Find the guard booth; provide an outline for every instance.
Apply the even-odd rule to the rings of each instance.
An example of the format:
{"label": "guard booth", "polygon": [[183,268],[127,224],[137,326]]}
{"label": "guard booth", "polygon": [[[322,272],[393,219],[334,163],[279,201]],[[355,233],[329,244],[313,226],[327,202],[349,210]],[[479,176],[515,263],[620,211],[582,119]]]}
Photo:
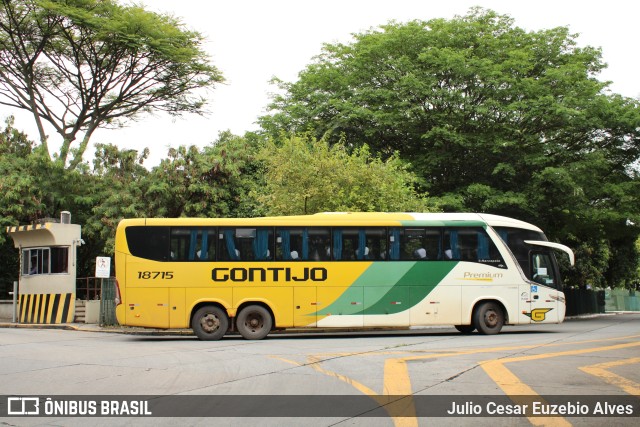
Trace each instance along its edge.
{"label": "guard booth", "polygon": [[72,224],[70,212],[62,211],[60,221],[53,219],[43,220],[31,225],[7,227],[7,233],[14,239],[14,246],[20,250],[20,268],[18,298],[19,308],[18,319],[20,323],[28,323],[51,324],[72,322],[75,314],[76,264],[77,247],[82,244],[80,225]]}

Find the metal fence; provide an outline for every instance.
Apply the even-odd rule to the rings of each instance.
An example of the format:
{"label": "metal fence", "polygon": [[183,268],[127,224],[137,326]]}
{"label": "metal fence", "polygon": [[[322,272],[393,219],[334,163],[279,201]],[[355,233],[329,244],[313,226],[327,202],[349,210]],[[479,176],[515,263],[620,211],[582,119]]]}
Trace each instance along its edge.
{"label": "metal fence", "polygon": [[104,326],[117,325],[117,320],[115,314],[115,304],[116,284],[115,277],[105,278],[87,277],[77,279],[76,288],[76,298],[84,300],[100,300],[100,310],[99,323]]}
{"label": "metal fence", "polygon": [[640,311],[640,303],[638,295],[638,291],[626,289],[609,289],[604,291],[605,295],[605,307],[606,311]]}
{"label": "metal fence", "polygon": [[566,316],[572,316],[584,314],[604,313],[605,311],[604,291],[598,291],[583,289],[572,289],[568,288],[564,290],[566,299]]}
{"label": "metal fence", "polygon": [[115,314],[115,306],[116,284],[115,278],[112,277],[108,279],[103,279],[102,286],[102,295],[100,307],[100,324],[106,326],[118,324]]}
{"label": "metal fence", "polygon": [[567,316],[571,316],[585,314],[590,314],[621,311],[640,311],[640,302],[635,290],[623,289],[591,290],[583,289],[564,289],[567,307]]}
{"label": "metal fence", "polygon": [[76,298],[82,300],[97,300],[101,299],[101,280],[111,280],[109,279],[103,279],[95,277],[86,277],[82,278],[76,278]]}

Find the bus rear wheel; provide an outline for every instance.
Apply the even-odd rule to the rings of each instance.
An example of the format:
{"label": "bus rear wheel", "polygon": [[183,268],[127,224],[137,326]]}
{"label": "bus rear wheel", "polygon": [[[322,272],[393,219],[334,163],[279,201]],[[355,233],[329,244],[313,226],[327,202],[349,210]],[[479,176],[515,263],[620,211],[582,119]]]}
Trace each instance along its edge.
{"label": "bus rear wheel", "polygon": [[227,331],[229,326],[229,320],[226,314],[221,308],[214,306],[204,306],[197,310],[194,315],[192,321],[192,328],[197,337],[201,340],[211,341],[221,339]]}
{"label": "bus rear wheel", "polygon": [[498,334],[504,325],[505,318],[504,313],[499,305],[494,302],[485,302],[478,306],[474,313],[474,325],[480,334],[489,335]]}
{"label": "bus rear wheel", "polygon": [[236,324],[238,332],[246,339],[251,340],[258,340],[266,337],[271,330],[273,322],[271,315],[267,309],[259,305],[250,305],[241,310],[237,318]]}

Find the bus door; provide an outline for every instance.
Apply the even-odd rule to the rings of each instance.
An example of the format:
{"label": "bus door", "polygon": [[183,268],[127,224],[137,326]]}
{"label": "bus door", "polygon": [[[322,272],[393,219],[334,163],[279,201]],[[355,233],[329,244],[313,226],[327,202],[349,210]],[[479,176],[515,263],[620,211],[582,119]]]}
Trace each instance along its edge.
{"label": "bus door", "polygon": [[530,317],[531,323],[556,323],[562,320],[564,316],[564,304],[561,311],[558,306],[560,297],[562,293],[560,290],[560,279],[557,264],[552,253],[545,251],[532,251],[530,254],[530,263],[531,269],[530,276],[533,283],[530,284],[530,309],[527,315]]}
{"label": "bus door", "polygon": [[540,248],[531,252],[530,257],[531,278],[536,284],[531,285],[531,308],[530,315],[532,323],[539,322],[560,322],[564,320],[566,305],[565,297],[562,288],[558,265],[554,254],[549,250],[555,250],[563,252],[569,257],[569,261],[571,266],[575,265],[575,256],[572,250],[568,247],[562,244],[545,241],[539,241],[525,240],[524,243]]}

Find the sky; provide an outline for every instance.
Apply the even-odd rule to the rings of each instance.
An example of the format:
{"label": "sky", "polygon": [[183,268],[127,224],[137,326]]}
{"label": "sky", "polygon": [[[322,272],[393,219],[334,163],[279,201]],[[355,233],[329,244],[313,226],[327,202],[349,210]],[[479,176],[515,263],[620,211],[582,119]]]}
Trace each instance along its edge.
{"label": "sky", "polygon": [[[92,137],[91,143],[111,143],[123,148],[143,149],[149,146],[151,153],[145,165],[153,167],[166,157],[169,148],[184,145],[206,146],[215,141],[220,131],[229,130],[237,136],[258,128],[256,121],[259,116],[264,115],[272,93],[277,89],[268,83],[274,76],[288,82],[295,81],[299,72],[304,69],[321,50],[323,43],[349,43],[352,34],[366,31],[393,20],[400,22],[438,18],[450,19],[457,15],[465,15],[471,7],[478,6],[511,16],[516,26],[532,31],[562,26],[568,26],[571,33],[579,34],[577,41],[580,46],[600,47],[608,68],[600,74],[599,79],[612,82],[609,90],[627,97],[640,98],[638,39],[637,27],[640,16],[640,3],[615,0],[602,1],[544,0],[531,1],[505,0],[384,0],[324,0],[320,2],[297,0],[243,0],[225,1],[203,0],[141,0],[146,9],[174,15],[188,28],[199,32],[207,38],[204,47],[214,64],[224,75],[226,82],[207,93],[209,114],[204,117],[193,115],[174,118],[161,114],[149,115],[118,130],[99,129]],[[33,119],[28,113],[0,107],[0,119],[12,114],[16,117],[15,128],[26,132],[33,141],[39,140]],[[52,150],[59,146],[59,136],[51,128],[49,142]],[[94,149],[91,145],[84,156],[88,160],[92,157]]]}

